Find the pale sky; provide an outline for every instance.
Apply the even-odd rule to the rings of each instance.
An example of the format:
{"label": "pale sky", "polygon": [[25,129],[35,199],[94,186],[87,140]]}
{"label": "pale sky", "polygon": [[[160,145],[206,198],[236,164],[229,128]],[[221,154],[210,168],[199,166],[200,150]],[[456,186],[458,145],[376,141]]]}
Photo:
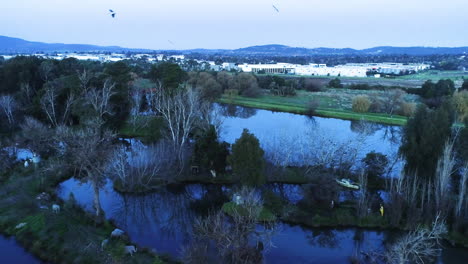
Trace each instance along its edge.
{"label": "pale sky", "polygon": [[[281,44],[298,47],[366,48],[385,45],[400,46],[468,46],[468,0],[283,0],[94,0],[0,0],[0,35],[22,38],[31,41],[80,44],[115,45],[131,48],[166,49],[217,48],[231,49],[264,44]],[[114,20],[109,13],[108,9],[113,9],[116,13]],[[279,8],[279,13],[275,11],[272,4]]]}

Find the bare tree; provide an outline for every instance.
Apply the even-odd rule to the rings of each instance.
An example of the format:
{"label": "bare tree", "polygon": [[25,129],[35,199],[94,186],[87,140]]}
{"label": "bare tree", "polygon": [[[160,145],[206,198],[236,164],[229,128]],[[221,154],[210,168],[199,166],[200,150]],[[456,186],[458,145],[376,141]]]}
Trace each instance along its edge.
{"label": "bare tree", "polygon": [[99,189],[105,184],[106,180],[105,171],[113,152],[113,147],[112,142],[114,135],[108,130],[101,131],[100,120],[87,122],[86,128],[76,129],[72,129],[67,127],[61,126],[57,128],[57,139],[64,143],[65,149],[64,156],[69,164],[75,171],[77,177],[84,181],[90,181],[92,185],[94,194],[94,205],[96,217],[101,217],[102,213],[100,202]]}
{"label": "bare tree", "polygon": [[392,116],[404,101],[404,97],[406,94],[403,90],[399,89],[392,89],[392,90],[385,92],[383,98],[384,98],[383,103],[384,111],[388,114]]}
{"label": "bare tree", "polygon": [[53,141],[53,131],[45,125],[36,119],[32,117],[26,117],[24,121],[20,126],[22,130],[21,134],[21,138],[22,143],[21,144],[25,146],[35,153],[43,154],[47,154],[52,149]]}
{"label": "bare tree", "polygon": [[445,223],[441,218],[440,215],[437,215],[430,229],[419,227],[415,230],[410,232],[402,237],[397,242],[390,246],[384,256],[384,259],[391,264],[405,264],[413,261],[419,264],[423,264],[427,258],[437,257],[440,254],[439,241],[447,231]]}
{"label": "bare tree", "polygon": [[468,173],[468,161],[461,170],[461,176],[459,182],[459,186],[458,191],[459,191],[455,206],[455,217],[458,218],[462,216],[464,206],[466,206],[467,205],[466,200],[467,193]]}
{"label": "bare tree", "polygon": [[29,83],[25,82],[20,84],[20,89],[22,96],[20,97],[24,99],[23,104],[23,105],[30,106],[32,103],[35,92],[34,91],[31,87]]}
{"label": "bare tree", "polygon": [[59,125],[63,125],[67,120],[71,112],[72,107],[75,101],[75,98],[73,94],[69,94],[63,106],[63,109],[60,109],[57,99],[59,95],[59,89],[58,84],[54,83],[47,83],[45,86],[45,91],[44,95],[40,98],[40,104],[43,111],[46,115],[50,123],[55,127]]}
{"label": "bare tree", "polygon": [[[259,230],[257,226],[263,205],[260,196],[252,189],[245,188],[241,190],[240,194],[243,199],[242,207],[233,211],[231,221],[227,221],[223,213],[221,212],[211,215],[204,219],[197,220],[195,224],[195,233],[196,237],[200,242],[204,241],[213,244],[222,261],[226,263],[259,263],[262,258],[261,251],[272,246],[271,239],[272,235],[276,230],[276,224],[270,224],[264,225],[263,230]],[[257,241],[257,247],[249,246],[249,241]]]}
{"label": "bare tree", "polygon": [[361,171],[360,175],[359,173],[359,178],[360,192],[358,200],[358,205],[357,211],[359,216],[362,217],[367,215],[368,208],[369,204],[369,196],[367,188],[367,180],[368,182],[367,175],[363,172],[365,171]]}
{"label": "bare tree", "polygon": [[7,118],[9,125],[12,126],[15,120],[14,115],[14,111],[16,110],[17,106],[17,104],[13,97],[14,96],[8,95],[2,95],[4,96],[0,96],[0,107]]}
{"label": "bare tree", "polygon": [[85,103],[86,105],[90,106],[92,111],[92,115],[99,119],[100,124],[98,125],[102,126],[104,122],[104,115],[113,115],[111,108],[110,99],[114,94],[113,90],[115,87],[115,83],[111,82],[110,79],[106,79],[102,89],[98,89],[94,88],[88,90],[84,97]]}
{"label": "bare tree", "polygon": [[82,72],[78,71],[77,71],[79,82],[80,80],[80,86],[81,90],[85,93],[87,93],[89,86],[89,84],[94,75],[85,69]]}
{"label": "bare tree", "polygon": [[436,169],[434,186],[435,184],[435,201],[436,211],[443,214],[445,217],[448,212],[450,207],[449,197],[450,195],[450,180],[452,175],[455,171],[455,166],[456,162],[455,157],[453,150],[453,142],[448,141],[445,145],[442,155],[438,160]]}
{"label": "bare tree", "polygon": [[116,179],[115,183],[121,185],[122,189],[129,191],[136,190],[148,190],[163,182],[169,181],[173,166],[176,161],[172,149],[167,141],[161,140],[156,145],[133,147],[130,152],[124,147],[118,148],[115,150],[109,172]]}
{"label": "bare tree", "polygon": [[43,61],[40,65],[39,69],[39,73],[43,81],[47,83],[51,77],[53,69],[54,69],[54,65],[52,61]]}
{"label": "bare tree", "polygon": [[188,141],[189,134],[190,134],[195,126],[197,120],[200,115],[201,101],[197,92],[189,88],[180,88],[173,93],[170,94],[164,90],[161,83],[158,83],[156,89],[152,90],[150,94],[150,104],[154,111],[155,112],[160,114],[164,119],[168,129],[169,138],[172,142],[175,150],[180,161],[182,161],[184,149]]}

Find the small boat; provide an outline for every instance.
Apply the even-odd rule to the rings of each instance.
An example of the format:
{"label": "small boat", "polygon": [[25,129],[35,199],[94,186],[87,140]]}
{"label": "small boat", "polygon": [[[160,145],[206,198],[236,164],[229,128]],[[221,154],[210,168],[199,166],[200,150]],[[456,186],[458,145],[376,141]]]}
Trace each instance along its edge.
{"label": "small boat", "polygon": [[359,190],[359,185],[358,185],[354,183],[349,179],[340,179],[342,180],[336,179],[336,182],[340,185],[344,187],[353,189],[358,190]]}

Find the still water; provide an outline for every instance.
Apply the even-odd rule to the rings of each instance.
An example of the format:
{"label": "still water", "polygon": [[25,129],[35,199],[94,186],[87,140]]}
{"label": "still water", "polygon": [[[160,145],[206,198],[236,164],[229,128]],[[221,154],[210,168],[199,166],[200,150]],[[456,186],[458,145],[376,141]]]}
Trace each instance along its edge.
{"label": "still water", "polygon": [[38,264],[42,262],[40,261],[27,252],[16,242],[14,238],[7,238],[3,236],[0,236],[0,263],[28,264]]}
{"label": "still water", "polygon": [[[401,140],[401,127],[361,121],[351,121],[331,118],[313,117],[302,115],[249,108],[230,105],[216,105],[216,110],[221,121],[220,132],[221,139],[229,143],[234,143],[236,139],[240,137],[243,129],[247,129],[258,138],[268,160],[279,165],[288,165],[321,164],[330,166],[339,159],[349,160],[350,164],[359,164],[361,159],[369,152],[373,151],[383,153],[392,161],[396,159]],[[393,170],[397,173],[401,167],[401,161]]]}
{"label": "still water", "polygon": [[[176,257],[180,256],[182,248],[190,242],[192,235],[192,224],[197,217],[201,217],[213,210],[218,210],[230,195],[230,186],[193,184],[163,188],[158,191],[143,195],[134,195],[120,194],[114,191],[110,180],[100,192],[102,206],[107,218],[114,220],[117,226],[127,232],[131,240],[139,246],[155,249],[159,253],[166,253]],[[362,251],[381,251],[386,241],[393,238],[395,234],[389,231],[380,231],[351,228],[342,229],[320,228],[309,228],[280,224],[279,230],[272,238],[274,246],[265,253],[266,263],[349,263],[350,257],[358,254]],[[61,183],[57,191],[59,197],[65,200],[73,193],[77,203],[88,211],[92,212],[93,191],[89,183],[82,184],[77,180],[71,179]],[[446,248],[437,262],[441,264],[464,263],[459,260],[468,259],[468,249]],[[287,185],[281,186],[277,184],[267,186],[293,203],[302,196],[301,189],[299,185]]]}

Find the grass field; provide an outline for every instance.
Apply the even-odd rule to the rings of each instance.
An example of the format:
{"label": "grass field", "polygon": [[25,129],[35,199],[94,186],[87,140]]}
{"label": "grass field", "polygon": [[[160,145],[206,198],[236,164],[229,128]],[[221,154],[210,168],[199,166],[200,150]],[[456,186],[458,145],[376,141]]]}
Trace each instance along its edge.
{"label": "grass field", "polygon": [[[312,99],[316,99],[320,102],[315,114],[318,116],[329,117],[350,120],[363,120],[387,124],[394,125],[402,125],[406,124],[407,118],[402,116],[371,113],[356,113],[351,110],[351,98],[359,92],[360,94],[365,93],[374,92],[376,91],[352,91],[351,95],[331,96],[325,93],[313,93],[299,90],[297,95],[292,97],[283,97],[266,94],[257,98],[250,98],[239,96],[229,98],[225,96],[218,100],[220,103],[234,104],[244,106],[270,110],[302,114],[307,113],[307,103]],[[344,89],[339,89],[343,92],[347,91]]]}
{"label": "grass field", "polygon": [[[428,80],[437,81],[441,79],[452,79],[457,87],[461,86],[463,82],[463,78],[468,78],[468,72],[464,71],[448,71],[430,70],[419,73],[410,75],[394,77],[395,78],[385,78],[363,77],[337,77],[341,80],[342,84],[346,86],[354,84],[361,84],[365,83],[369,85],[396,86],[407,88],[420,88],[423,83]],[[276,75],[285,78],[298,78],[302,77],[309,78],[313,78],[321,81],[325,86],[331,79],[338,78],[334,76],[312,76],[290,75]],[[265,74],[257,74],[260,76],[265,76]]]}

